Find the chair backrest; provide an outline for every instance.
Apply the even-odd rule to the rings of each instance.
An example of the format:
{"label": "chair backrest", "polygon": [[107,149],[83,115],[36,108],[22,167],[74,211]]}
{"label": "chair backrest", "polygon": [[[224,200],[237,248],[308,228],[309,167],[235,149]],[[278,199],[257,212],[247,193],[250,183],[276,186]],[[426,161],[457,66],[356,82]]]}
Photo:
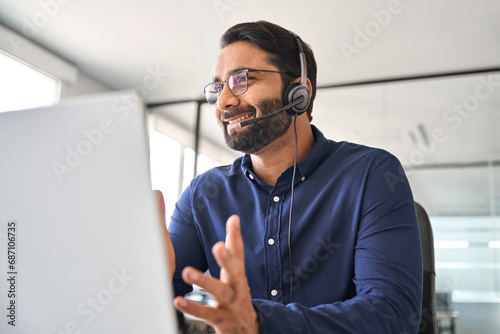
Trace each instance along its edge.
{"label": "chair backrest", "polygon": [[427,334],[437,334],[436,306],[435,295],[435,268],[434,245],[434,241],[432,229],[428,215],[422,206],[415,202],[415,205],[421,240],[423,261],[423,289],[422,312],[420,328],[418,333]]}

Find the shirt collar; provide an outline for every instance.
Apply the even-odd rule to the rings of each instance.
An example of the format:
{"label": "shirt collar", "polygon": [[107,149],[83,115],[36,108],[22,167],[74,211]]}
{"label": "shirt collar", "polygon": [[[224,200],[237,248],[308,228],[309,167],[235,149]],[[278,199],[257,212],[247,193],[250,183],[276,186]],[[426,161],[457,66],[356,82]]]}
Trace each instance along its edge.
{"label": "shirt collar", "polygon": [[335,146],[331,145],[330,141],[325,138],[322,132],[317,129],[314,125],[311,125],[312,131],[316,142],[313,148],[309,154],[303,159],[297,163],[297,169],[300,170],[302,177],[306,178],[313,173],[315,169],[323,163],[335,150]]}
{"label": "shirt collar", "polygon": [[[322,132],[317,129],[314,125],[311,125],[312,131],[316,142],[313,148],[309,154],[297,164],[295,183],[301,182],[308,178],[314,171],[320,165],[335,151],[336,147],[335,143],[330,141],[325,138]],[[242,160],[241,167],[246,177],[252,181],[265,188],[272,187],[259,180],[254,173],[250,156],[246,153]],[[293,173],[293,165],[286,169],[278,179],[277,186],[282,182],[281,180],[285,179],[288,184],[291,178],[286,175]]]}

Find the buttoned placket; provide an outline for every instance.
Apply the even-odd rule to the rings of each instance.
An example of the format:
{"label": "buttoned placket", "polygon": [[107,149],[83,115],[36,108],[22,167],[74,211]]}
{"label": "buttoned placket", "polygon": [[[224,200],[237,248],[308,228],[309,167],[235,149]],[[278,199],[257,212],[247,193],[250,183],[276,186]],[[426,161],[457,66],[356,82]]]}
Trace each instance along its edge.
{"label": "buttoned placket", "polygon": [[[282,222],[283,208],[286,197],[290,190],[290,182],[286,185],[282,184],[288,178],[286,177],[278,181],[274,188],[264,186],[269,192],[267,207],[267,214],[265,218],[266,228],[264,238],[264,244],[266,256],[265,260],[266,272],[266,292],[268,299],[274,301],[284,303],[284,298],[282,289],[283,285],[283,275],[285,275],[282,268],[279,238]],[[263,184],[252,172],[247,169],[246,175],[249,180],[257,186]],[[296,181],[296,186],[305,180],[305,176],[300,176]]]}
{"label": "buttoned placket", "polygon": [[280,231],[283,206],[283,200],[285,195],[276,193],[276,187],[270,194],[268,202],[268,215],[266,220],[267,226],[264,238],[268,262],[266,263],[268,275],[267,280],[267,294],[269,299],[278,302],[283,302],[282,287],[282,269],[279,242],[279,235]]}

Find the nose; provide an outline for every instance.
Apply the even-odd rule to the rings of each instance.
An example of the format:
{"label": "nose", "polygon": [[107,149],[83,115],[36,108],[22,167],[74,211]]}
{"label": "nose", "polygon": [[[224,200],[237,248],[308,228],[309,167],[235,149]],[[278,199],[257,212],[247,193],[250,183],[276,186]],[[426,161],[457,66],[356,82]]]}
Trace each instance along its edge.
{"label": "nose", "polygon": [[231,93],[227,83],[225,83],[221,92],[217,99],[217,106],[219,109],[224,110],[229,109],[229,107],[236,106],[239,104],[239,99]]}

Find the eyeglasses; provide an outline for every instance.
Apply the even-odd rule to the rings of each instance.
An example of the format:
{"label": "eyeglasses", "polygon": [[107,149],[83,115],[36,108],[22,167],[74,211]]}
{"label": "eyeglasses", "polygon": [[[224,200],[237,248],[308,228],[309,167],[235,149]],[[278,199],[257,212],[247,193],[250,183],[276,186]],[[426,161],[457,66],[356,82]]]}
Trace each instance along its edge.
{"label": "eyeglasses", "polygon": [[277,73],[291,75],[291,74],[278,71],[266,70],[243,69],[234,72],[225,80],[220,82],[216,81],[210,83],[204,87],[204,92],[206,99],[209,104],[215,104],[224,87],[224,83],[227,83],[230,91],[234,96],[239,96],[243,94],[247,91],[248,87],[248,72],[264,72]]}

